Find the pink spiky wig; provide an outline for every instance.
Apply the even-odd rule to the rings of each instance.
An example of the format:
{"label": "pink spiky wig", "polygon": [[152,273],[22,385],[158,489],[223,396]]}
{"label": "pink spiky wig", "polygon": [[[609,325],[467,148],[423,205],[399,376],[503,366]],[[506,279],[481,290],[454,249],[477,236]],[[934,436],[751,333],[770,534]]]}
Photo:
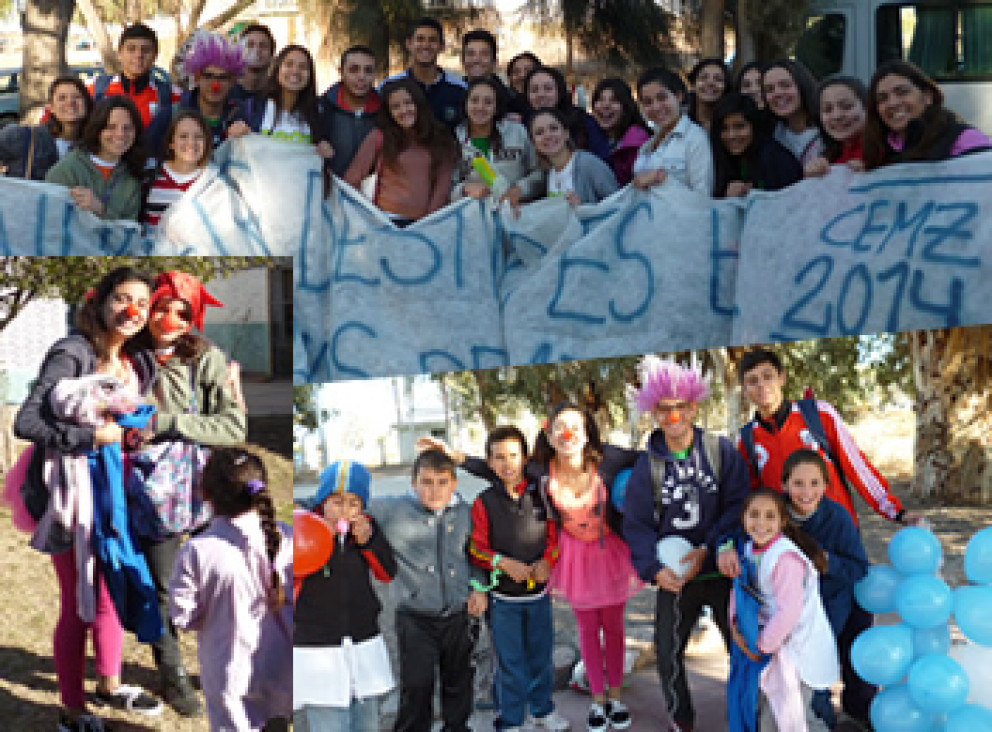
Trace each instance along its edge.
{"label": "pink spiky wig", "polygon": [[697,369],[684,367],[673,360],[665,360],[653,355],[645,355],[636,367],[641,388],[628,387],[628,400],[642,413],[650,412],[661,399],[677,399],[695,403],[703,401],[709,394],[709,384]]}
{"label": "pink spiky wig", "polygon": [[183,62],[183,71],[190,77],[194,76],[209,66],[215,66],[226,71],[235,77],[239,77],[247,66],[242,56],[243,50],[240,44],[230,42],[220,34],[214,33],[198,33],[194,39],[191,47]]}

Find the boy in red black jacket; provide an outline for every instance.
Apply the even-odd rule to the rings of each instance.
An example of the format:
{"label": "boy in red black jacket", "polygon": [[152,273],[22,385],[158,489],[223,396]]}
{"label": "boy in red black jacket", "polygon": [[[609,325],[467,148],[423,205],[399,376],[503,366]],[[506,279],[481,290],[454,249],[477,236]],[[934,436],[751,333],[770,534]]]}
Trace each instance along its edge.
{"label": "boy in red black jacket", "polygon": [[523,471],[528,453],[526,439],[517,427],[501,426],[491,431],[487,438],[485,463],[475,458],[466,458],[464,468],[491,481],[491,485],[477,497],[471,509],[472,532],[469,544],[470,561],[491,572],[491,602],[487,617],[498,662],[497,690],[500,711],[496,729],[513,730],[522,728],[528,707],[536,724],[546,729],[565,730],[569,724],[555,713],[552,699],[554,670],[552,661],[553,629],[551,602],[545,585],[557,557],[557,529],[537,483],[526,479]]}

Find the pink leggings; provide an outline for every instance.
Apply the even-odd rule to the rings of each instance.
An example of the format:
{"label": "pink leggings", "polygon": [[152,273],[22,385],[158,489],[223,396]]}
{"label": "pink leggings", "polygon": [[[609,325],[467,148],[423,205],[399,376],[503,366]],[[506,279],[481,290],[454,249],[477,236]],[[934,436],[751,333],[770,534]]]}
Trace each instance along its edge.
{"label": "pink leggings", "polygon": [[[573,609],[578,626],[580,650],[585,667],[590,690],[593,695],[601,695],[604,691],[604,681],[603,677],[604,659],[608,684],[610,689],[619,689],[623,682],[625,644],[624,623],[624,604],[584,610]],[[599,637],[602,630],[602,643]]]}
{"label": "pink leggings", "polygon": [[67,708],[78,709],[86,707],[84,685],[86,630],[92,628],[97,673],[102,676],[119,676],[121,667],[121,655],[123,630],[102,576],[97,570],[97,583],[96,614],[93,624],[83,622],[78,615],[76,590],[77,574],[73,550],[51,556],[60,587],[60,614],[54,632],[54,659],[62,704]]}

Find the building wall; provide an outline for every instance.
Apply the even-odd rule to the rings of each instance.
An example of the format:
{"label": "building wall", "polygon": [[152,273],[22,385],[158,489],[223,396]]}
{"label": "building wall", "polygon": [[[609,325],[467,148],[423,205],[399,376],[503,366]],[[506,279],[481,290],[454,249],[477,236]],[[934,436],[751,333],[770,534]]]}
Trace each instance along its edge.
{"label": "building wall", "polygon": [[0,333],[0,401],[18,404],[27,396],[29,384],[37,375],[45,355],[52,344],[68,333],[67,316],[67,307],[61,300],[34,300]]}
{"label": "building wall", "polygon": [[263,268],[240,271],[227,278],[211,280],[207,285],[208,290],[224,307],[209,307],[205,317],[204,334],[233,359],[241,364],[243,371],[268,375],[272,373],[272,347],[269,324],[269,310],[270,292],[268,271]]}

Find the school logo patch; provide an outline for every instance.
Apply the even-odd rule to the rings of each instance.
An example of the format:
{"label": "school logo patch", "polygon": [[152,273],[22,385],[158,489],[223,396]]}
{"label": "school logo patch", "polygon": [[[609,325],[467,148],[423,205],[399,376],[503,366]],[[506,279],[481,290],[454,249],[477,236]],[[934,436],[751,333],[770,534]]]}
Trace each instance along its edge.
{"label": "school logo patch", "polygon": [[754,448],[755,455],[758,465],[759,472],[763,470],[768,461],[769,457],[767,449],[763,445],[755,443]]}

